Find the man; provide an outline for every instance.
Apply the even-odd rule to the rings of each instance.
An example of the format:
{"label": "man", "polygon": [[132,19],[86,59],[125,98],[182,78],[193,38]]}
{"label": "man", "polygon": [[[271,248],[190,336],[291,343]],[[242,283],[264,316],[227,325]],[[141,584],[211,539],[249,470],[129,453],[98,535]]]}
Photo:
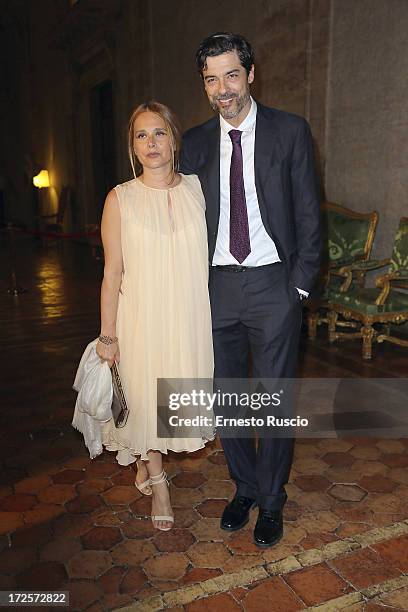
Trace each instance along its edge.
{"label": "man", "polygon": [[[314,166],[312,138],[307,122],[301,117],[260,105],[250,96],[250,85],[254,80],[253,52],[249,43],[239,35],[220,33],[204,39],[197,52],[196,60],[210,104],[219,116],[185,133],[181,157],[181,172],[198,174],[205,197],[210,266],[210,285],[215,363],[215,378],[244,378],[248,376],[248,356],[250,351],[253,377],[290,378],[295,376],[301,319],[301,298],[308,295],[319,269],[320,236],[319,231],[319,199]],[[237,489],[234,499],[226,507],[221,518],[221,528],[231,531],[239,529],[248,522],[250,510],[258,504],[259,512],[253,539],[260,546],[271,546],[281,538],[283,532],[282,509],[286,499],[285,486],[289,476],[293,451],[293,439],[264,437],[256,443],[254,438],[223,438],[222,442],[231,477],[235,481]]]}

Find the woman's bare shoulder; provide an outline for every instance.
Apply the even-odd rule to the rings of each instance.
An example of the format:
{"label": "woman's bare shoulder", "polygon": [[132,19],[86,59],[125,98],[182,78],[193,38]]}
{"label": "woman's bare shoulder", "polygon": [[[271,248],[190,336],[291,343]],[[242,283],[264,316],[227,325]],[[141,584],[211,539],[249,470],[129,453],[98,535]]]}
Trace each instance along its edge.
{"label": "woman's bare shoulder", "polygon": [[118,210],[119,204],[119,199],[118,194],[115,187],[108,192],[108,193],[105,200],[104,209],[105,212],[109,212],[113,211]]}

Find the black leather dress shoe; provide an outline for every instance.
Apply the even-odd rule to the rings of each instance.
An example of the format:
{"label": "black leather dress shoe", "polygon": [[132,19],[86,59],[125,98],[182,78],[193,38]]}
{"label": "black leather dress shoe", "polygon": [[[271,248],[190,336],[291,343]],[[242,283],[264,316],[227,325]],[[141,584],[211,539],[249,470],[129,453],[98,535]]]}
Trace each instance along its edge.
{"label": "black leather dress shoe", "polygon": [[260,508],[257,522],[254,531],[254,543],[261,547],[270,547],[277,543],[281,538],[283,534],[283,520],[281,511],[273,511]]}
{"label": "black leather dress shoe", "polygon": [[234,498],[224,509],[220,524],[221,528],[228,531],[235,531],[240,529],[245,525],[246,525],[249,519],[249,512],[256,504],[255,500],[251,498],[240,496],[235,496]]}

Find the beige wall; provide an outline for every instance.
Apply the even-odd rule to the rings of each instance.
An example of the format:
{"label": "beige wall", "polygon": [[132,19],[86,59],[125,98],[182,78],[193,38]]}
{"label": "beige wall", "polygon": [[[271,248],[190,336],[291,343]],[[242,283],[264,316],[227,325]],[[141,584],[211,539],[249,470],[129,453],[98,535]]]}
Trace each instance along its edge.
{"label": "beige wall", "polygon": [[373,253],[377,256],[389,256],[399,217],[408,213],[408,2],[404,0],[334,0],[330,66],[330,76],[328,150],[326,185],[328,198],[345,204],[356,210],[368,211],[375,209],[381,214]]}
{"label": "beige wall", "polygon": [[331,4],[329,0],[294,0],[275,3],[265,0],[257,4],[258,9],[256,19],[257,26],[254,41],[257,50],[258,72],[260,76],[260,98],[265,104],[302,115],[311,123],[320,176],[324,177],[325,165],[325,146],[326,124],[327,79],[330,11]]}
{"label": "beige wall", "polygon": [[185,128],[208,119],[212,114],[194,63],[194,55],[198,45],[204,37],[217,31],[234,31],[246,36],[253,44],[256,60],[255,81],[253,87],[253,95],[264,103],[306,116],[311,122],[319,154],[324,156],[328,44],[330,2],[326,0],[256,0],[252,2],[245,0],[208,0],[205,5],[189,0],[180,0],[176,3],[163,0],[150,4],[152,87],[153,95],[176,109]]}
{"label": "beige wall", "polygon": [[[99,9],[87,12],[88,0],[80,0],[70,12],[64,0],[43,0],[35,4],[17,0],[13,3],[15,19],[8,22],[0,44],[0,51],[9,57],[9,63],[1,69],[2,82],[8,85],[0,94],[0,124],[3,142],[0,163],[12,179],[13,187],[8,193],[9,213],[16,220],[33,225],[33,211],[24,171],[27,157],[50,170],[53,187],[43,198],[45,210],[55,209],[57,196],[63,184],[73,185],[76,193],[76,230],[99,220],[101,203],[95,200],[92,173],[92,151],[89,104],[90,88],[109,77],[114,82],[116,149],[119,182],[131,177],[126,148],[126,126],[131,110],[143,100],[154,97],[168,104],[177,111],[185,128],[205,120],[212,115],[194,64],[194,51],[203,37],[217,30],[237,31],[248,37],[255,49],[256,63],[255,97],[264,103],[304,115],[311,122],[321,174],[325,179],[326,197],[359,210],[378,209],[381,217],[376,253],[387,254],[399,215],[406,214],[407,188],[407,143],[408,55],[408,1],[401,0],[208,0],[204,3],[190,0],[102,0],[91,5]],[[66,221],[67,230],[73,226],[69,215]]]}
{"label": "beige wall", "polygon": [[152,83],[153,95],[168,104],[177,111],[184,127],[190,127],[213,116],[202,88],[201,80],[196,70],[194,59],[195,51],[203,38],[217,31],[237,31],[253,41],[256,29],[256,14],[259,3],[245,0],[236,0],[232,3],[224,0],[209,0],[204,3],[187,0],[170,1],[161,0],[150,4],[151,12],[152,69],[153,76]]}

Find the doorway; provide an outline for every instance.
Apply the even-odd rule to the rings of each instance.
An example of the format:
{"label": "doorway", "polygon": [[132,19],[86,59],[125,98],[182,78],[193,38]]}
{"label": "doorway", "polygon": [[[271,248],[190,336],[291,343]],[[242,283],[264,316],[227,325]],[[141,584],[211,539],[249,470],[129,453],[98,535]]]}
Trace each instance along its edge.
{"label": "doorway", "polygon": [[91,117],[92,143],[92,157],[95,203],[95,210],[101,211],[107,194],[117,183],[114,126],[114,114],[113,85],[110,79],[96,86],[91,91],[90,105]]}

